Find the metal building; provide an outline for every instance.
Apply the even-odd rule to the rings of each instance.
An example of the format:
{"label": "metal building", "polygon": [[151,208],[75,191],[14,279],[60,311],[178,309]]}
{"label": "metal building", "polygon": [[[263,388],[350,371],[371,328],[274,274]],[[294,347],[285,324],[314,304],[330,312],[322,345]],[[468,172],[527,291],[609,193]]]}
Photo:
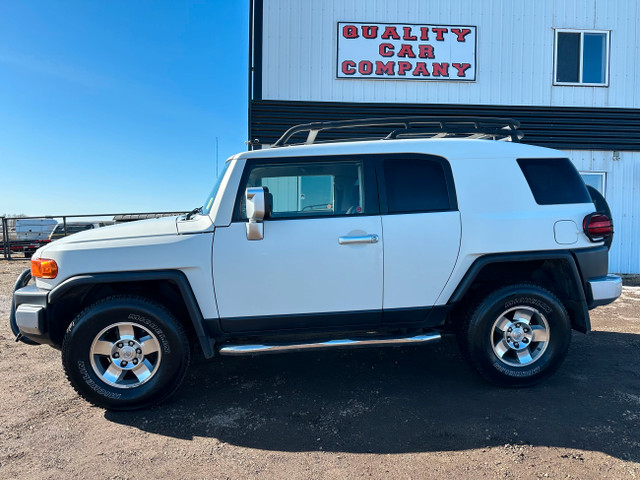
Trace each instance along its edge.
{"label": "metal building", "polygon": [[610,271],[620,273],[640,273],[640,60],[640,3],[611,0],[538,0],[534,2],[450,0],[251,0],[250,48],[249,137],[258,140],[261,148],[273,143],[282,132],[294,124],[312,121],[400,115],[463,115],[511,117],[520,121],[525,135],[524,142],[564,150],[588,183],[601,190],[612,208],[616,232],[610,256]]}

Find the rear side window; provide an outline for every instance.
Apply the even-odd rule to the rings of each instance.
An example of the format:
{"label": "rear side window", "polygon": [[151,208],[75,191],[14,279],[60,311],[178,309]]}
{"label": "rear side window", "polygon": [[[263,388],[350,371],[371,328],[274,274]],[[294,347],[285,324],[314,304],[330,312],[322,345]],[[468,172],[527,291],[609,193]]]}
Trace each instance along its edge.
{"label": "rear side window", "polygon": [[439,211],[445,211],[451,208],[445,173],[443,167],[439,162],[421,158],[398,158],[384,161],[384,172],[388,209],[389,213],[405,213]]}
{"label": "rear side window", "polygon": [[542,159],[517,159],[518,163],[528,183],[537,204],[542,205],[591,203],[591,198],[581,177],[569,159],[563,158],[546,158]]}

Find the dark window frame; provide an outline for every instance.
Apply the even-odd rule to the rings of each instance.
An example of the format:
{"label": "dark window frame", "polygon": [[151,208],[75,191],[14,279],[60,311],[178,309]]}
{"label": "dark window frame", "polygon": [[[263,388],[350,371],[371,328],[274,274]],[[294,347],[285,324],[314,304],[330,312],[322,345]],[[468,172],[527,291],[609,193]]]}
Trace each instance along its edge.
{"label": "dark window frame", "polygon": [[[378,181],[378,190],[380,197],[380,211],[382,215],[406,215],[426,213],[434,213],[452,211],[458,211],[457,197],[453,175],[450,164],[444,157],[426,154],[406,153],[395,153],[393,154],[376,154],[376,170]],[[433,210],[419,210],[407,212],[389,212],[385,174],[384,173],[384,161],[404,160],[403,159],[431,161],[438,163],[442,166],[449,200],[449,208]]]}
{"label": "dark window frame", "polygon": [[[610,68],[611,30],[582,29],[560,28],[554,28],[554,45],[553,56],[554,60],[553,71],[553,86],[560,86],[600,87],[609,87],[610,77]],[[605,48],[604,83],[586,83],[582,81],[584,72],[583,58],[584,44],[584,34],[605,34]],[[579,47],[578,82],[562,82],[557,80],[558,72],[558,35],[562,33],[571,33],[580,34]]]}
{"label": "dark window frame", "polygon": [[289,220],[301,220],[372,216],[380,215],[379,191],[374,162],[370,154],[335,154],[337,155],[277,157],[260,157],[247,159],[244,168],[234,203],[232,222],[246,223],[247,219],[242,217],[241,203],[251,171],[255,168],[275,164],[335,163],[362,162],[363,167],[364,191],[364,198],[365,212],[354,214],[334,214],[314,213],[310,215],[280,216],[263,219],[265,222]]}

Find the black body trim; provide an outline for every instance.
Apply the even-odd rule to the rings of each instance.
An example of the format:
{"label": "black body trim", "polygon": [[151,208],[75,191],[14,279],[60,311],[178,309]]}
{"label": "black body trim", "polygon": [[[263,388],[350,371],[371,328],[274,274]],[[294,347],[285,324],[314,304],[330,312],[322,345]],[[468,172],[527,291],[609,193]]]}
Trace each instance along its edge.
{"label": "black body trim", "polygon": [[[464,116],[489,117],[510,117],[519,120],[524,136],[523,143],[561,149],[635,151],[640,150],[640,109],[620,108],[528,106],[401,103],[322,102],[312,101],[261,100],[254,97],[250,105],[250,139],[257,139],[264,144],[272,144],[292,125],[321,121],[330,121],[396,116]],[[357,130],[337,133],[339,138],[362,138],[368,131]],[[256,70],[255,79],[260,76]],[[328,134],[327,139],[333,139]]]}
{"label": "black body trim", "polygon": [[591,329],[587,298],[585,294],[585,284],[577,267],[575,259],[571,251],[565,250],[547,251],[525,252],[486,255],[477,259],[471,266],[447,303],[453,305],[462,301],[465,295],[469,290],[480,273],[486,266],[493,264],[499,264],[519,262],[553,260],[561,260],[569,267],[571,276],[568,280],[572,282],[572,295],[564,300],[572,319],[572,327],[580,332],[587,333]]}
{"label": "black body trim", "polygon": [[[178,288],[184,302],[206,358],[211,358],[214,354],[212,335],[216,335],[215,325],[211,326],[211,321],[205,322],[194,294],[184,273],[174,270],[160,270],[154,271],[119,272],[88,274],[72,277],[64,281],[48,293],[48,304],[55,304],[69,291],[80,286],[113,283],[149,281],[163,280],[173,282]],[[205,331],[205,325],[210,328]]]}
{"label": "black body trim", "polygon": [[331,312],[279,315],[222,318],[220,322],[227,337],[239,334],[252,336],[257,335],[277,335],[297,333],[320,333],[332,331],[350,331],[366,329],[376,330],[385,330],[397,328],[432,328],[444,326],[446,317],[451,309],[448,305],[432,307],[415,307],[395,309],[362,311]]}
{"label": "black body trim", "polygon": [[587,299],[588,308],[591,309],[599,305],[597,302],[594,302],[589,280],[604,277],[608,274],[608,248],[604,244],[603,246],[582,250],[574,250],[571,252],[574,257],[582,278],[582,283]]}
{"label": "black body trim", "polygon": [[234,317],[222,318],[220,322],[224,333],[264,333],[268,331],[301,331],[315,329],[333,328],[340,327],[349,328],[366,326],[374,328],[380,325],[382,312],[377,310],[369,311],[333,312],[256,316],[246,317]]}

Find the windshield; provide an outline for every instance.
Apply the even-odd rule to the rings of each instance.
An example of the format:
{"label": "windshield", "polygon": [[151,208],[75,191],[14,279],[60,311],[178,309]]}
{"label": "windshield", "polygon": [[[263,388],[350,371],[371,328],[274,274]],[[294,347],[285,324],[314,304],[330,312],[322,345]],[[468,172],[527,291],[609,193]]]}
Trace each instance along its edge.
{"label": "windshield", "polygon": [[211,192],[203,205],[201,214],[207,215],[210,211],[218,191],[223,178],[225,174],[228,169],[231,162],[226,161],[221,172],[217,179],[215,184]]}

